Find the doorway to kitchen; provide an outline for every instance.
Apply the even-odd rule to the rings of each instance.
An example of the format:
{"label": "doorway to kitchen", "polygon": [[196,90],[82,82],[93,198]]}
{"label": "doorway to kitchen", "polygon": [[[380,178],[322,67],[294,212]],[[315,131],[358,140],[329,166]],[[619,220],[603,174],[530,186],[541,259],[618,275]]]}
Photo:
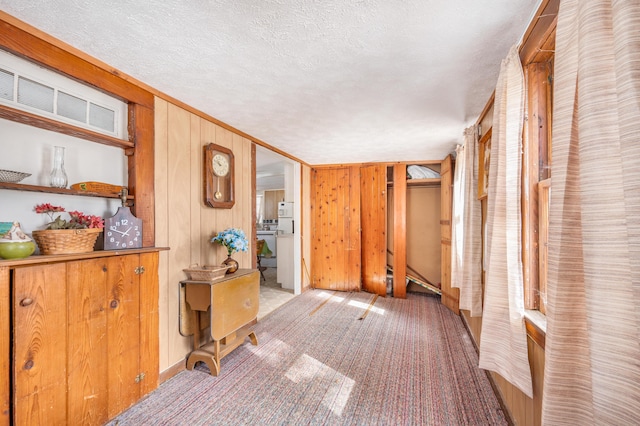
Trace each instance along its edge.
{"label": "doorway to kitchen", "polygon": [[[264,240],[263,250],[259,253],[260,264],[263,268],[261,280],[261,293],[268,293],[271,299],[276,299],[275,304],[285,301],[294,295],[300,293],[300,243],[299,230],[295,228],[299,221],[300,165],[295,161],[260,146],[256,146],[256,240]],[[261,300],[261,305],[270,302]]]}

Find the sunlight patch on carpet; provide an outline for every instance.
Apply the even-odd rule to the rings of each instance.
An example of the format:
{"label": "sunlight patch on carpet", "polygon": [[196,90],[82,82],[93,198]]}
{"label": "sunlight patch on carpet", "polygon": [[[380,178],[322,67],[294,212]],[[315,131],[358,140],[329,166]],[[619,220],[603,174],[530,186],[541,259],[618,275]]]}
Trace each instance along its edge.
{"label": "sunlight patch on carpet", "polygon": [[332,411],[337,416],[341,415],[348,401],[353,388],[355,384],[354,380],[342,374],[310,356],[303,353],[287,371],[285,375],[288,379],[297,384],[307,384],[316,381],[331,381],[321,402],[321,403]]}
{"label": "sunlight patch on carpet", "polygon": [[348,304],[355,307],[367,310],[367,309],[371,312],[377,313],[378,314],[383,315],[385,314],[385,310],[381,308],[378,308],[369,304],[357,301],[351,300]]}

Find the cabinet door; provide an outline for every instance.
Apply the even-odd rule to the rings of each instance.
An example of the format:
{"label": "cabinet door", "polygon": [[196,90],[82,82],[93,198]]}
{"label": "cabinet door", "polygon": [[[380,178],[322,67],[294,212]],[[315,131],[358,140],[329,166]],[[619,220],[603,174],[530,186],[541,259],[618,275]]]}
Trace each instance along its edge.
{"label": "cabinet door", "polygon": [[66,357],[67,335],[67,306],[66,267],[64,263],[15,268],[14,285],[13,310],[14,316],[13,343],[14,369],[14,424],[67,424],[67,361]]}
{"label": "cabinet door", "polygon": [[140,397],[139,375],[140,333],[140,308],[139,275],[135,272],[139,265],[139,255],[133,255],[107,258],[107,334],[108,348],[107,352],[108,362],[108,414],[110,419],[134,404]]}
{"label": "cabinet door", "polygon": [[361,167],[361,183],[360,187],[362,236],[362,290],[382,296],[386,296],[386,262],[387,250],[386,215],[387,211],[386,204],[386,176],[387,168],[385,164]]}
{"label": "cabinet door", "polygon": [[108,421],[108,397],[107,378],[108,368],[107,347],[107,311],[108,307],[107,282],[108,258],[67,262],[68,296],[68,334],[73,337],[68,340],[68,388],[69,424],[100,424]]}
{"label": "cabinet door", "polygon": [[265,190],[264,193],[264,201],[265,209],[263,217],[265,219],[278,219],[278,203],[284,200],[284,190]]}
{"label": "cabinet door", "polygon": [[10,417],[9,419],[11,391],[10,381],[11,368],[10,364],[11,360],[11,350],[10,346],[11,338],[11,331],[9,325],[11,321],[10,277],[10,271],[8,267],[0,266],[0,322],[3,326],[1,331],[0,342],[0,425],[6,425],[10,424]]}
{"label": "cabinet door", "polygon": [[159,375],[159,315],[158,264],[159,256],[157,252],[140,254],[140,265],[144,267],[144,271],[140,276],[140,356],[139,367],[143,378],[140,382],[141,387],[140,392],[141,397],[156,389],[158,385]]}
{"label": "cabinet door", "polygon": [[459,288],[451,288],[451,232],[452,210],[452,183],[453,167],[451,155],[449,155],[441,162],[441,257],[441,290],[442,292],[441,303],[457,314],[459,314]]}

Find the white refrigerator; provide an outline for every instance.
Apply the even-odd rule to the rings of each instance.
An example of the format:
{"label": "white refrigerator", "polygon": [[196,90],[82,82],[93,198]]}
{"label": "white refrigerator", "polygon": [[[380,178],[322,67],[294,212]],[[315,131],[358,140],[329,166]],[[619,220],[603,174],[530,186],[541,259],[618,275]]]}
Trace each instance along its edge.
{"label": "white refrigerator", "polygon": [[294,234],[295,232],[294,221],[293,216],[293,202],[278,202],[278,235],[289,234]]}
{"label": "white refrigerator", "polygon": [[293,250],[293,238],[295,231],[293,215],[294,207],[293,202],[279,202],[278,207],[278,225],[277,240],[276,240],[278,255],[276,259],[277,263],[277,282],[281,284],[282,288],[294,290],[294,268],[293,261],[294,257]]}

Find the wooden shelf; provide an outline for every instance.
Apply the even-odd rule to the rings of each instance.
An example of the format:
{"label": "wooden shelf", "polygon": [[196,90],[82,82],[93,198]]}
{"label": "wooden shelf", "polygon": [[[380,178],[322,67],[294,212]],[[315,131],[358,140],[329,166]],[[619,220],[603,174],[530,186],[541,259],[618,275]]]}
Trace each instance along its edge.
{"label": "wooden shelf", "polygon": [[407,186],[412,187],[416,186],[417,187],[433,187],[440,186],[441,184],[441,179],[439,178],[429,178],[427,179],[407,179]]}
{"label": "wooden shelf", "polygon": [[69,124],[57,121],[13,108],[4,105],[0,105],[0,118],[4,118],[16,122],[56,132],[110,146],[119,147],[124,149],[136,147],[134,143],[128,140],[123,140]]}
{"label": "wooden shelf", "polygon": [[[408,187],[437,187],[441,185],[441,178],[430,178],[428,179],[406,179],[406,183]],[[393,187],[394,183],[390,181],[387,182],[387,187]]]}
{"label": "wooden shelf", "polygon": [[[57,188],[45,186],[30,185],[17,183],[0,182],[0,189],[4,189],[26,191],[35,192],[52,193],[69,195],[93,197],[108,198],[120,199],[120,194],[97,192],[93,192],[70,189],[62,188]],[[134,196],[130,195],[126,197],[129,200],[133,200]]]}

